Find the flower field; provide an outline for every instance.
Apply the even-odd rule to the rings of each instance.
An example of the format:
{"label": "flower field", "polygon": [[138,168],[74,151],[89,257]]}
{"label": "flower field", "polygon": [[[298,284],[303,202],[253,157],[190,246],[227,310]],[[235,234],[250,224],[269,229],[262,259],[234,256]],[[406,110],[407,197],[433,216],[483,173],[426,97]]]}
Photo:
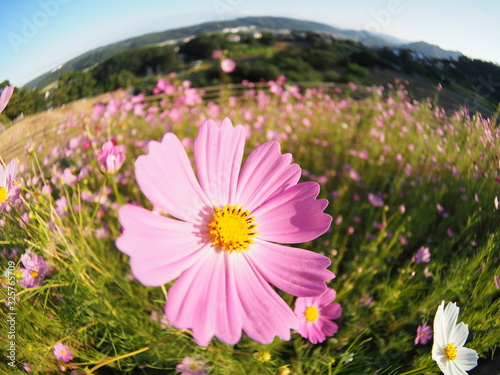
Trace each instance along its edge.
{"label": "flower field", "polygon": [[281,77],[264,85],[247,84],[239,96],[225,91],[214,101],[202,100],[203,92],[173,77],[159,79],[153,96],[110,96],[107,103],[96,105],[90,114],[70,116],[58,126],[57,139],[27,143],[25,163],[3,159],[0,171],[0,252],[2,319],[0,372],[11,374],[290,374],[462,374],[472,368],[479,355],[477,371],[496,356],[500,341],[500,210],[500,133],[495,121],[463,111],[448,114],[430,100],[419,102],[409,99],[407,83],[398,81],[383,86],[298,88]]}

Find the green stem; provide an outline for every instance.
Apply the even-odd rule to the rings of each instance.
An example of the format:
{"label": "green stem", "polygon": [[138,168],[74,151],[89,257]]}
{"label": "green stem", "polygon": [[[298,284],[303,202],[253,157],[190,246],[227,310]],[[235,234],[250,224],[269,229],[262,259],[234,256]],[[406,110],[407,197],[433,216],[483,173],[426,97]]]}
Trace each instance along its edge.
{"label": "green stem", "polygon": [[115,196],[117,201],[120,205],[120,206],[124,204],[124,201],[120,193],[119,192],[115,177],[114,179],[113,177],[112,180],[112,185]]}
{"label": "green stem", "polygon": [[92,215],[89,221],[91,223],[95,218],[99,209],[101,204],[100,203],[103,192],[107,182],[107,177],[105,174],[104,178],[103,183],[101,187],[97,201],[96,206]]}

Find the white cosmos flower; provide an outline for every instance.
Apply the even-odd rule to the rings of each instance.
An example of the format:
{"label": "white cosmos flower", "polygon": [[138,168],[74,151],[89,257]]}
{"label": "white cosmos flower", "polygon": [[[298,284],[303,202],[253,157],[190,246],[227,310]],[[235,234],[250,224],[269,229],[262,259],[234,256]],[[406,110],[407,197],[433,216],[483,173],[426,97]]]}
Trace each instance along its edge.
{"label": "white cosmos flower", "polygon": [[437,310],[434,321],[434,342],[432,350],[432,358],[436,361],[442,372],[446,375],[467,375],[466,371],[470,370],[477,366],[478,355],[474,350],[463,347],[467,338],[469,333],[467,324],[461,323],[457,324],[459,309],[455,303],[449,302],[445,308],[443,300]]}

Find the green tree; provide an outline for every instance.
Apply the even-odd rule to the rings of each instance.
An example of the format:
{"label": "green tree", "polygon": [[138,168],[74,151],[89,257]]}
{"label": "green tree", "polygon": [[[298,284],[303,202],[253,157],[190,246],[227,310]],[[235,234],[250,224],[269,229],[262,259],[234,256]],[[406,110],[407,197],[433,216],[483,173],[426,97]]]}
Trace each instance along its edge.
{"label": "green tree", "polygon": [[186,56],[188,60],[200,60],[207,59],[211,58],[213,50],[219,50],[226,49],[229,43],[226,39],[225,34],[201,34],[196,37],[180,46],[179,51],[182,54]]}
{"label": "green tree", "polygon": [[96,88],[97,82],[89,71],[78,71],[74,72],[62,74],[57,83],[57,87],[55,90],[52,98],[53,104],[58,106],[78,99],[95,95],[98,91]]}
{"label": "green tree", "polygon": [[[13,94],[7,106],[2,114],[5,117],[12,120],[22,114],[25,115],[30,115],[45,110],[46,106],[45,96],[41,90],[29,90],[26,88],[21,88],[15,87]],[[0,83],[0,90],[6,86],[10,85],[9,81],[7,80]]]}

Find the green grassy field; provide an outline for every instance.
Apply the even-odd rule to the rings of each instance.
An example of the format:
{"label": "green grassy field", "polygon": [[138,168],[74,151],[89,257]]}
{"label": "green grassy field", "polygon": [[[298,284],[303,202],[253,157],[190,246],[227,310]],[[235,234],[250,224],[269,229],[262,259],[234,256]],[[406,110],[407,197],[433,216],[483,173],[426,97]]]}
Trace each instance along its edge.
{"label": "green grassy field", "polygon": [[[393,88],[378,86],[342,90],[314,88],[300,91],[290,84],[271,84],[271,90],[248,89],[241,97],[224,96],[217,102],[201,102],[198,91],[174,82],[173,92],[158,104],[146,104],[142,96],[115,100],[95,107],[91,114],[71,117],[59,125],[60,147],[46,148],[43,143],[29,145],[29,160],[17,173],[22,198],[1,212],[0,265],[6,286],[10,280],[5,272],[12,263],[17,280],[12,289],[4,287],[0,296],[3,314],[15,313],[14,337],[3,323],[0,344],[4,355],[14,342],[14,361],[2,356],[0,370],[7,374],[24,374],[23,364],[28,364],[33,374],[150,374],[177,373],[176,367],[186,357],[203,357],[211,374],[437,374],[440,370],[431,357],[432,338],[426,345],[414,344],[418,325],[431,324],[440,301],[455,301],[460,308],[459,320],[468,324],[470,332],[466,346],[477,351],[481,364],[493,358],[500,343],[499,309],[500,291],[493,278],[500,275],[499,156],[500,134],[493,121],[463,111],[449,113],[427,101],[417,102],[407,97],[405,86],[399,82]],[[235,345],[228,345],[214,338],[206,348],[196,344],[189,330],[173,328],[162,313],[170,284],[159,287],[146,287],[132,277],[128,257],[116,248],[115,241],[122,231],[117,216],[118,208],[128,202],[152,209],[135,180],[134,163],[137,157],[147,153],[147,142],[161,139],[166,131],[176,134],[191,156],[193,141],[201,124],[208,118],[219,123],[226,117],[246,128],[245,155],[263,142],[278,140],[282,153],[290,153],[302,170],[301,181],[317,181],[321,186],[320,197],[330,201],[325,211],[334,219],[327,232],[315,240],[295,246],[326,255],[336,276],[327,285],[337,291],[336,301],[343,307],[336,334],[320,344],[313,344],[293,331],[289,342],[278,338],[267,346],[245,337]],[[126,162],[116,174],[107,177],[100,170],[96,152],[110,139],[126,148]],[[23,287],[20,256],[29,250],[43,257],[50,267],[37,287]],[[71,348],[73,360],[66,362],[57,359],[52,349],[59,342]],[[417,262],[416,253],[427,247],[431,257]],[[279,292],[293,309],[294,297]],[[362,99],[352,99],[362,89]],[[14,289],[15,304],[8,298]]]}

